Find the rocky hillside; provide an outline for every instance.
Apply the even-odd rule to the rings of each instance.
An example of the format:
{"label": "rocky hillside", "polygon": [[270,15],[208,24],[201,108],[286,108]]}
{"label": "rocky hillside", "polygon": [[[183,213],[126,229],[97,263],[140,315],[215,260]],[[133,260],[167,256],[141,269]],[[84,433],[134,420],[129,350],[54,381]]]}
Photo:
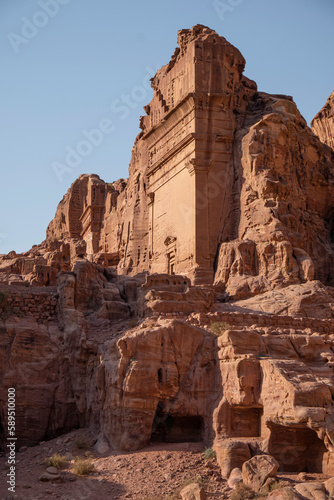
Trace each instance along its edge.
{"label": "rocky hillside", "polygon": [[[243,75],[245,61],[238,50],[212,30],[200,25],[178,32],[178,47],[168,64],[158,71],[152,82],[154,96],[140,122],[141,130],[134,145],[128,180],[106,183],[96,175],[80,175],[65,195],[47,229],[45,241],[23,254],[12,252],[0,258],[0,440],[5,454],[8,434],[7,403],[8,387],[16,389],[16,418],[17,448],[55,439],[65,449],[64,434],[80,428],[89,434],[96,457],[129,453],[156,443],[158,447],[170,444],[199,443],[196,454],[206,446],[216,459],[211,468],[218,483],[236,475],[256,493],[271,475],[297,473],[334,475],[334,265],[334,154],[330,140],[330,102],[312,121],[313,134],[290,97],[259,92],[255,84]],[[238,473],[232,470],[252,461],[260,471],[252,478],[247,465]],[[216,487],[211,490],[229,496],[237,481],[230,487]],[[291,489],[285,495],[306,495],[305,490]],[[56,481],[67,481],[66,476],[47,472]],[[193,465],[204,475],[200,456]],[[166,494],[171,492],[172,476],[167,478]],[[323,494],[332,490],[321,482]]]}

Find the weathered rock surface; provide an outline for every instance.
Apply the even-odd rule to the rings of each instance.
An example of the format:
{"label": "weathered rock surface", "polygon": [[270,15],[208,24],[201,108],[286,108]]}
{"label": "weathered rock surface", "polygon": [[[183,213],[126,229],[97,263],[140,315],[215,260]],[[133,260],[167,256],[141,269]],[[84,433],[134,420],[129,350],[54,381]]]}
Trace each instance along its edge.
{"label": "weathered rock surface", "polygon": [[324,484],[327,494],[328,492],[329,497],[334,497],[334,477],[332,477],[324,482]]}
{"label": "weathered rock surface", "polygon": [[332,319],[334,316],[334,288],[325,287],[320,281],[314,280],[307,283],[291,285],[283,288],[270,291],[248,298],[242,300],[230,301],[223,305],[214,304],[217,310],[225,310],[240,312],[252,312],[265,313],[279,315],[284,315],[307,318],[323,318]]}
{"label": "weathered rock surface", "polygon": [[251,459],[245,462],[242,467],[242,471],[243,483],[257,493],[265,483],[268,478],[275,477],[277,473],[279,468],[279,464],[275,458],[269,455],[258,455],[260,456],[255,456]]}
{"label": "weathered rock surface", "polygon": [[99,439],[95,446],[102,454],[110,448],[133,451],[151,442],[203,442],[214,446],[222,475],[227,478],[233,469],[250,460],[263,460],[264,453],[274,456],[283,471],[312,471],[334,474],[333,368],[334,364],[334,266],[334,173],[333,152],[312,133],[290,97],[257,92],[256,84],[242,75],[245,62],[239,51],[211,29],[200,25],[179,32],[178,46],[170,63],[157,72],[151,83],[155,93],[140,123],[142,130],[135,142],[128,179],[107,184],[95,175],[81,175],[68,190],[47,230],[46,240],[23,254],[12,252],[0,258],[0,415],[1,443],[5,443],[7,388],[16,387],[18,445],[33,445],[78,427],[88,426]]}
{"label": "weathered rock surface", "polygon": [[319,482],[315,482],[309,483],[310,482],[306,483],[300,483],[296,485],[295,486],[295,490],[304,498],[311,500],[326,500],[327,497],[324,483]]}
{"label": "weathered rock surface", "polygon": [[293,284],[319,280],[325,284],[333,284],[333,233],[334,173],[333,154],[313,134],[290,97],[257,92],[256,84],[243,76],[245,62],[239,51],[209,28],[199,25],[190,30],[180,30],[178,38],[178,46],[170,63],[159,70],[152,80],[154,96],[140,122],[141,132],[136,139],[129,170],[129,179],[107,184],[96,175],[82,175],[73,184],[59,204],[55,217],[48,227],[46,242],[26,255],[3,258],[0,270],[10,281],[15,273],[38,285],[54,284],[56,272],[71,270],[75,261],[83,257],[106,266],[116,266],[119,274],[135,275],[139,272],[187,274],[193,283],[217,284],[230,298],[240,299]]}
{"label": "weathered rock surface", "polygon": [[192,483],[181,490],[180,495],[182,499],[183,500],[206,500],[206,495],[204,490],[200,485],[196,483]]}
{"label": "weathered rock surface", "polygon": [[229,488],[233,489],[235,488],[237,484],[241,483],[243,480],[242,476],[242,472],[240,468],[234,468],[231,472],[227,482],[227,484],[229,487]]}
{"label": "weathered rock surface", "polygon": [[267,497],[268,500],[300,500],[304,498],[304,497],[297,493],[293,488],[287,487],[288,488],[277,489],[271,492]]}
{"label": "weathered rock surface", "polygon": [[317,135],[322,142],[332,148],[334,148],[334,90],[327,100],[324,106],[317,114],[313,119],[311,123],[311,127],[313,132]]}
{"label": "weathered rock surface", "polygon": [[237,179],[238,221],[229,231],[225,228],[228,241],[222,241],[219,250],[215,283],[222,286],[231,298],[240,299],[270,289],[317,279],[327,284],[332,283],[332,263],[333,251],[331,245],[331,212],[333,204],[334,184],[332,154],[312,134],[293,102],[287,98],[256,94],[241,129],[236,136],[234,164]]}

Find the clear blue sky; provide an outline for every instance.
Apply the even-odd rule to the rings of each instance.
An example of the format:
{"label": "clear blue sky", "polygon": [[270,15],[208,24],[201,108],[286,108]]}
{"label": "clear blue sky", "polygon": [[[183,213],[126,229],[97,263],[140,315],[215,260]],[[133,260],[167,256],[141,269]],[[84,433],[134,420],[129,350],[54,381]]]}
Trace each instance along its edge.
{"label": "clear blue sky", "polygon": [[[334,88],[333,43],[334,1],[330,0],[138,0],[117,1],[107,0],[0,0],[0,59],[1,63],[0,94],[0,146],[1,183],[0,254],[11,250],[24,251],[45,238],[45,229],[54,215],[58,203],[72,182],[82,173],[95,173],[108,182],[127,176],[132,146],[139,129],[139,116],[144,114],[142,107],[151,100],[152,91],[147,88],[147,81],[155,70],[168,62],[176,47],[177,29],[189,28],[198,23],[209,26],[240,49],[247,61],[245,74],[257,82],[259,89],[271,93],[285,93],[293,96],[301,112],[309,123]],[[102,122],[107,132],[93,138],[96,144],[80,158],[57,177],[53,166],[56,162],[64,164],[69,148],[75,148],[85,137],[83,131],[91,131]],[[120,108],[120,100],[127,100],[127,95],[131,96],[131,102]]]}

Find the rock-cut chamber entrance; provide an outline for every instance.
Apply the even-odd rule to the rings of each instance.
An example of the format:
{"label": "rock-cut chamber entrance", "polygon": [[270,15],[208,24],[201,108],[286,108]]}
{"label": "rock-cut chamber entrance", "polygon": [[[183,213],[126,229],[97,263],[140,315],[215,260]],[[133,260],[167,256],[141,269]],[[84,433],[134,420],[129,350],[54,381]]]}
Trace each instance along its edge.
{"label": "rock-cut chamber entrance", "polygon": [[164,403],[159,402],[154,419],[152,427],[151,442],[181,443],[182,442],[199,442],[203,441],[204,423],[202,416],[196,416],[172,415],[164,411]]}
{"label": "rock-cut chamber entrance", "polygon": [[295,427],[289,427],[273,424],[270,425],[271,433],[269,443],[269,453],[276,458],[280,465],[280,470],[287,472],[307,472],[322,473],[323,456],[327,449],[322,440],[318,438],[316,432],[306,427],[301,428]]}

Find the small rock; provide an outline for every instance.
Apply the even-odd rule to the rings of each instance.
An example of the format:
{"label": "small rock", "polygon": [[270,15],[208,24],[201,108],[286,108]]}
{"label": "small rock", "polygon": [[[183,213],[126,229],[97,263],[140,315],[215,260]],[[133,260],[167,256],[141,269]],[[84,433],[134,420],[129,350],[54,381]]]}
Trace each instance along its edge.
{"label": "small rock", "polygon": [[206,495],[204,490],[200,485],[196,483],[192,483],[181,490],[180,495],[182,499],[183,500],[206,500]]}
{"label": "small rock", "polygon": [[71,437],[70,436],[66,436],[63,441],[65,443],[69,443],[71,441]]}
{"label": "small rock", "polygon": [[304,472],[302,472],[298,474],[298,480],[304,482],[308,481],[312,479],[313,478]]}
{"label": "small rock", "polygon": [[277,482],[275,478],[273,477],[269,477],[265,482],[263,486],[261,487],[260,492],[263,493],[269,493],[271,485],[275,484]]}
{"label": "small rock", "polygon": [[270,493],[267,497],[267,500],[301,500],[302,498],[294,489],[290,487],[280,489],[276,489]]}
{"label": "small rock", "polygon": [[51,466],[47,468],[46,471],[47,472],[50,474],[54,474],[55,475],[59,474],[58,469],[55,467],[53,466]]}
{"label": "small rock", "polygon": [[94,447],[95,451],[100,455],[104,455],[110,452],[110,448],[107,442],[104,438],[103,436],[100,436],[96,443]]}
{"label": "small rock", "polygon": [[235,489],[236,485],[242,482],[242,472],[240,468],[234,468],[231,472],[227,482],[227,484],[231,489]]}
{"label": "small rock", "polygon": [[69,452],[68,451],[65,455],[65,459],[68,461],[74,460],[73,459],[73,455]]}
{"label": "small rock", "polygon": [[39,481],[45,482],[50,481],[52,481],[60,479],[60,475],[51,474],[47,472],[45,472],[39,477]]}

